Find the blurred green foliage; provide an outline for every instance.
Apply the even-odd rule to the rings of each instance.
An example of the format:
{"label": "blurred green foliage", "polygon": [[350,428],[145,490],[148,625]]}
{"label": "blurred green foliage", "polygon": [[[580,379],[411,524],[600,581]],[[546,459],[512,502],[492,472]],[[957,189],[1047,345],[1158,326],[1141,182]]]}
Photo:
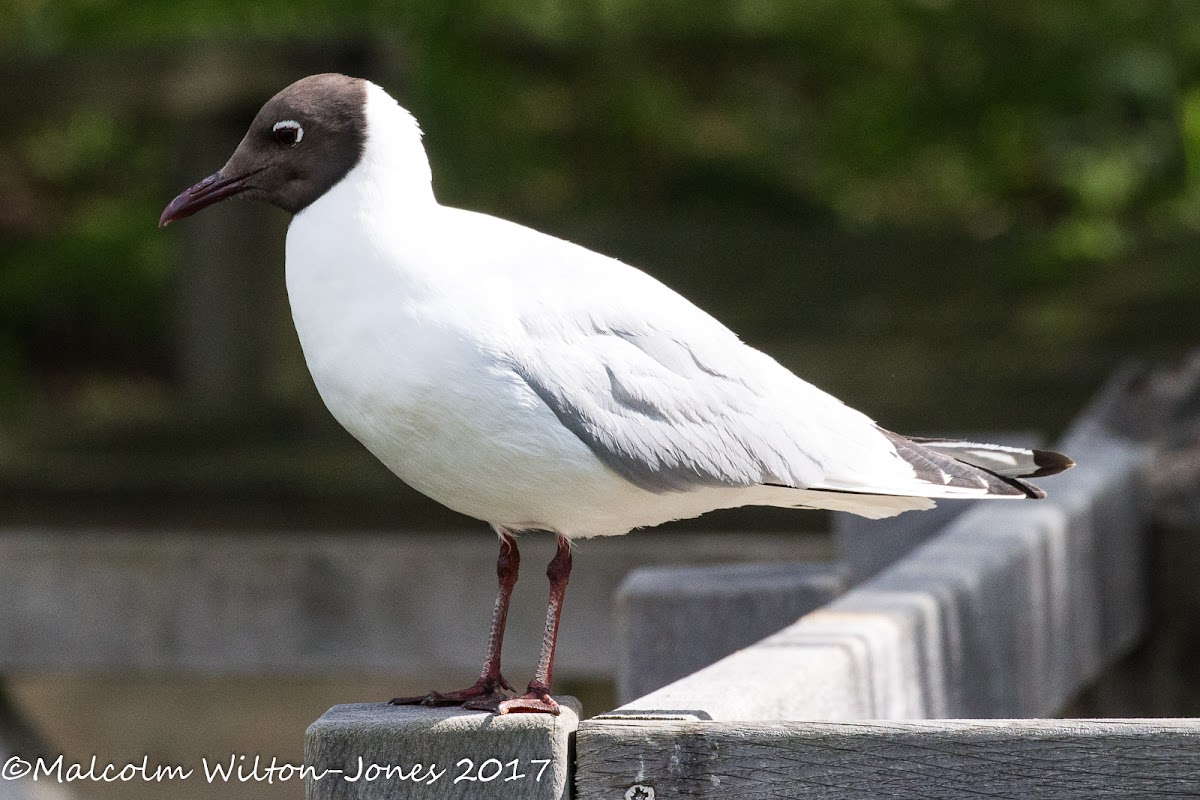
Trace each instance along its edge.
{"label": "blurred green foliage", "polygon": [[[428,141],[443,201],[533,220],[612,209],[733,212],[793,225],[829,225],[861,233],[911,231],[928,236],[1002,242],[1013,255],[996,278],[1035,298],[1015,315],[1030,335],[1097,335],[1077,287],[1157,243],[1194,235],[1200,227],[1200,14],[1195,3],[1169,0],[1011,0],[1002,4],[945,0],[469,0],[346,3],[312,0],[149,0],[132,4],[91,0],[9,0],[0,9],[0,50],[6,64],[77,59],[82,71],[96,52],[200,51],[214,43],[358,42],[375,54],[374,69],[435,134]],[[170,129],[126,106],[26,103],[0,134],[0,357],[10,398],[30,373],[109,361],[128,371],[162,372],[169,341],[170,256],[152,221],[173,190]],[[1196,282],[1174,265],[1149,282],[1161,294]]]}

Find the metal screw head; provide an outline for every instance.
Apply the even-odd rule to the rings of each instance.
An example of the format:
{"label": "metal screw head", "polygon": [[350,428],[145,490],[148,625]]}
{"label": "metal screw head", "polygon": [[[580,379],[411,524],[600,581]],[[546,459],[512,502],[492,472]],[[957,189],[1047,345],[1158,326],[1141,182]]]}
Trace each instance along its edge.
{"label": "metal screw head", "polygon": [[654,800],[655,796],[655,791],[653,787],[640,784],[636,784],[629,787],[626,791],[624,795],[625,800]]}

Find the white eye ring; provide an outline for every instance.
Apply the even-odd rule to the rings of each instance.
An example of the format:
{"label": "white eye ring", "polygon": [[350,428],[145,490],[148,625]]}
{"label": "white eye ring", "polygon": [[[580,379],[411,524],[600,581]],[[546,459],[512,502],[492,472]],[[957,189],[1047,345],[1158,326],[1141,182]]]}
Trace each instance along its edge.
{"label": "white eye ring", "polygon": [[284,129],[290,129],[295,131],[295,138],[291,145],[293,146],[301,142],[304,134],[302,126],[296,120],[284,120],[275,123],[272,130],[275,134]]}

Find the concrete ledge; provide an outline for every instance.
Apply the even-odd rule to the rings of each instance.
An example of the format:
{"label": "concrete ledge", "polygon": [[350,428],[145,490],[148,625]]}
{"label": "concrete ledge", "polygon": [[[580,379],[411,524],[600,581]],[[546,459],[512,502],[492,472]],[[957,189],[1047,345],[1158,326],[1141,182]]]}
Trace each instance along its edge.
{"label": "concrete ledge", "polygon": [[617,590],[616,604],[618,697],[623,701],[635,699],[696,671],[775,632],[837,597],[847,588],[844,570],[833,564],[800,563],[796,564],[741,564],[700,567],[645,568],[632,571]]}
{"label": "concrete ledge", "polygon": [[956,800],[969,797],[1092,800],[1099,798],[1200,797],[1200,720],[992,720],[907,723],[732,723],[595,719],[584,722],[578,732],[576,795],[581,800],[624,797],[642,799],[677,797],[752,800],[794,797],[834,800],[886,797],[895,800]]}
{"label": "concrete ledge", "polygon": [[305,779],[305,800],[381,800],[398,797],[447,798],[489,797],[540,800],[558,800],[569,797],[574,735],[582,709],[575,697],[556,697],[563,711],[558,717],[539,714],[494,715],[455,708],[396,707],[383,704],[354,704],[334,706],[306,730],[304,763],[315,771]]}

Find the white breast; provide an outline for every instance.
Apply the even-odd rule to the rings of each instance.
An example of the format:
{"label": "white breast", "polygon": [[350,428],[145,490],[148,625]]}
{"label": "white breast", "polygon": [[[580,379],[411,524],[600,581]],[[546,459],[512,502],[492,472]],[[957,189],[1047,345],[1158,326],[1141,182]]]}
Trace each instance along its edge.
{"label": "white breast", "polygon": [[580,440],[563,427],[545,404],[497,356],[497,350],[479,335],[480,326],[495,332],[504,326],[498,318],[483,326],[474,323],[488,304],[463,285],[452,296],[403,265],[413,251],[389,234],[348,225],[337,196],[326,196],[294,219],[287,238],[287,285],[293,316],[309,369],[323,401],[341,424],[407,484],[456,511],[497,524],[559,530],[570,535],[611,534],[681,516],[667,507],[649,517],[639,509],[647,503],[661,505],[660,499],[633,486],[606,468]]}

